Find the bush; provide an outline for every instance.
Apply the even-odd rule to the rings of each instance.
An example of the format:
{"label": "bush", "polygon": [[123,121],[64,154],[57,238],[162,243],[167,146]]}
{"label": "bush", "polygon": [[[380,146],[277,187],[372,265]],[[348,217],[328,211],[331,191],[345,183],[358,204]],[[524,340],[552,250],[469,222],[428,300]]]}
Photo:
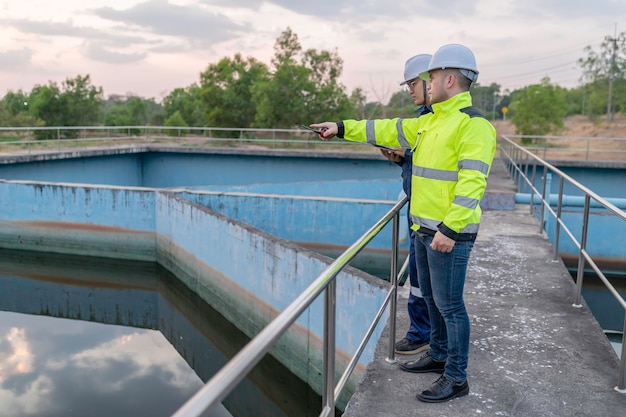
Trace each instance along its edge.
{"label": "bush", "polygon": [[[173,127],[188,127],[188,125],[184,119],[178,110],[170,116],[166,118],[164,122],[164,126]],[[172,129],[167,131],[170,136],[176,136],[188,133],[188,129],[182,129],[176,130]]]}

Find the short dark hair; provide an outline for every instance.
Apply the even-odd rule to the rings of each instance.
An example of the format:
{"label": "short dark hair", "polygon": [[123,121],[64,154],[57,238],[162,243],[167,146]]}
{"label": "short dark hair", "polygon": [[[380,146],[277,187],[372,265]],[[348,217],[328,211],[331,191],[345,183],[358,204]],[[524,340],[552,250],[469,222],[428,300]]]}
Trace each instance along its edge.
{"label": "short dark hair", "polygon": [[466,91],[469,91],[470,87],[471,87],[472,81],[461,73],[458,68],[446,68],[446,71],[450,71],[455,77],[458,81],[460,86]]}

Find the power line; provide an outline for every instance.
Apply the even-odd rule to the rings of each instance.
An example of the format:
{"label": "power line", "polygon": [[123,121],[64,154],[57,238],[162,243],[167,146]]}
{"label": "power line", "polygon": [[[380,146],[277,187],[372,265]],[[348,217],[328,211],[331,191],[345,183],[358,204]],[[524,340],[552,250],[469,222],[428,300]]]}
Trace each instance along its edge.
{"label": "power line", "polygon": [[507,61],[506,63],[502,63],[490,65],[490,67],[495,67],[517,65],[525,63],[551,59],[557,57],[571,54],[576,52],[583,53],[584,49],[589,46],[594,47],[600,47],[605,38],[602,38],[602,40],[595,39],[591,41],[585,42],[583,46],[578,45],[576,46],[572,46],[571,49],[564,50],[562,47],[557,50],[547,52],[546,54],[537,56],[532,58],[525,58],[521,60],[511,61]]}
{"label": "power line", "polygon": [[[574,64],[571,62],[566,63],[558,65],[541,69],[535,70],[529,72],[498,77],[501,79],[509,79],[529,76],[541,74],[545,74],[546,71],[559,72],[554,70],[561,68],[563,69],[561,70],[575,69],[570,65]],[[567,66],[569,68],[563,68]]]}

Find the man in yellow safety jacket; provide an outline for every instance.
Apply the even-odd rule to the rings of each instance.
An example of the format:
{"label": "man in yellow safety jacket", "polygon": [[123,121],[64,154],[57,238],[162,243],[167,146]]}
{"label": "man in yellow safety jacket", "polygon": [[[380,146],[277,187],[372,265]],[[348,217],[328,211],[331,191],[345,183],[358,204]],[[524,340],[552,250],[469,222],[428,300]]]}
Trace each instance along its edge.
{"label": "man in yellow safety jacket", "polygon": [[320,137],[325,141],[336,135],[350,141],[363,142],[391,147],[408,146],[413,150],[412,189],[410,205],[411,227],[416,231],[415,246],[419,285],[427,305],[431,322],[430,349],[416,360],[403,363],[399,366],[405,371],[418,373],[433,372],[443,375],[429,387],[416,395],[423,402],[441,402],[469,394],[466,369],[468,364],[470,325],[463,298],[463,290],[470,253],[477,235],[481,216],[480,201],[484,193],[496,146],[496,133],[494,128],[472,104],[469,88],[477,78],[478,72],[474,55],[470,49],[460,44],[449,44],[441,47],[431,58],[428,69],[419,76],[430,81],[429,92],[433,112],[418,118],[405,119],[328,122],[311,125],[322,130]]}

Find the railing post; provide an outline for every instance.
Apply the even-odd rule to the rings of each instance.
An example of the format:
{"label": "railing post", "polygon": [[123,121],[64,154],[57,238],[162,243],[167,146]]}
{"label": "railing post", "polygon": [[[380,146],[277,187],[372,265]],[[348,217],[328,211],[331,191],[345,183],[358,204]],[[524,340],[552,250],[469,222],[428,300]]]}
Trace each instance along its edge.
{"label": "railing post", "polygon": [[[543,175],[542,176],[543,184],[541,201],[540,212],[540,216],[539,229],[538,233],[541,233],[543,231],[545,215],[546,206],[546,192],[549,181],[548,178],[550,174],[548,174],[548,168],[544,165]],[[550,206],[550,202],[551,201],[547,201],[547,205]],[[549,195],[547,199],[549,200]]]}
{"label": "railing post", "polygon": [[519,152],[517,148],[512,149],[512,155],[511,155],[513,159],[512,168],[512,176],[515,184],[520,193],[521,192],[522,192],[519,182],[518,161],[518,152]]}
{"label": "railing post", "polygon": [[557,198],[558,199],[557,204],[557,212],[555,222],[555,237],[553,255],[553,260],[554,262],[558,261],[559,257],[559,249],[560,227],[560,223],[562,211],[562,203],[564,184],[564,180],[563,176],[560,176],[559,186],[559,190]]}
{"label": "railing post", "polygon": [[397,276],[398,272],[397,261],[398,253],[399,231],[399,221],[400,211],[394,215],[392,222],[392,241],[391,256],[390,281],[393,294],[390,301],[389,335],[388,354],[386,361],[389,363],[396,363],[395,354],[396,322],[397,302]]}
{"label": "railing post", "polygon": [[324,317],[324,352],[323,357],[324,377],[322,397],[322,405],[328,412],[333,411],[333,416],[336,400],[334,395],[335,385],[335,341],[336,333],[335,329],[336,307],[336,279],[332,279],[328,284],[325,290]]}
{"label": "railing post", "polygon": [[[528,206],[530,213],[531,217],[535,212],[535,194],[534,190],[535,186],[535,177],[537,174],[537,165],[535,161],[533,159],[533,173],[532,177],[530,177],[530,190],[529,188],[528,192],[530,195],[530,203]],[[529,178],[528,175],[528,167],[526,170],[526,178]]]}
{"label": "railing post", "polygon": [[586,193],[585,198],[583,215],[582,224],[582,232],[580,246],[580,250],[578,262],[577,273],[577,292],[574,307],[582,307],[581,301],[581,297],[585,262],[586,243],[588,227],[589,212],[590,206],[590,196]]}
{"label": "railing post", "polygon": [[615,390],[621,393],[626,393],[626,380],[625,382],[626,374],[625,376],[626,370],[626,318],[625,316],[623,327],[621,352],[619,369],[618,384],[615,388]]}

